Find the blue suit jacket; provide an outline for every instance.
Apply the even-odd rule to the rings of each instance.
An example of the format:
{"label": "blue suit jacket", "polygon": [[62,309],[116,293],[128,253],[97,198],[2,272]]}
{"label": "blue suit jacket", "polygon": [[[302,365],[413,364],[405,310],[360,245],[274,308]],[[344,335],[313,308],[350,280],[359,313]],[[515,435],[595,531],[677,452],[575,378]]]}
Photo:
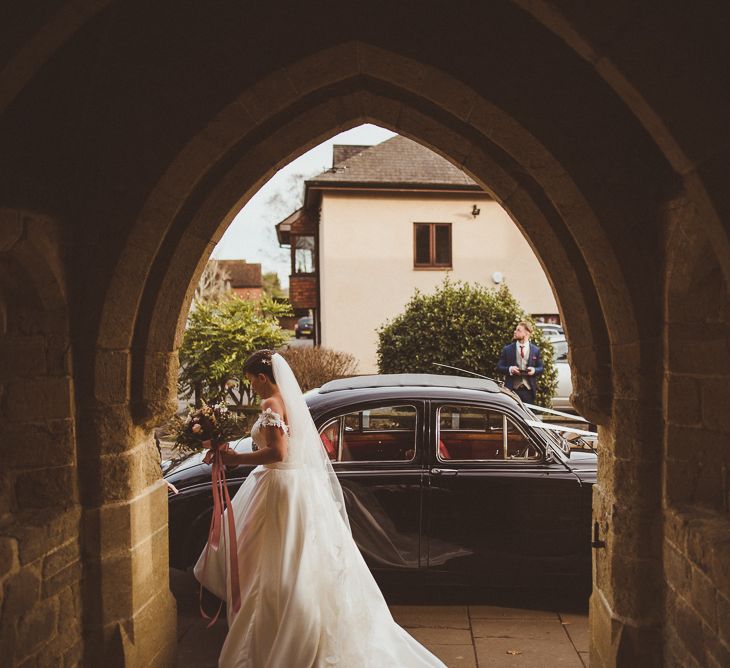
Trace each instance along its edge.
{"label": "blue suit jacket", "polygon": [[[517,366],[518,345],[516,341],[503,347],[497,366],[497,371],[506,376],[505,384],[509,389],[513,389],[515,383],[521,376],[511,376],[509,373],[509,366]],[[535,374],[531,376],[525,376],[533,391],[537,392],[537,377],[543,373],[544,369],[542,357],[540,350],[535,344],[529,343],[529,356],[527,362],[527,366],[531,366],[535,368]]]}

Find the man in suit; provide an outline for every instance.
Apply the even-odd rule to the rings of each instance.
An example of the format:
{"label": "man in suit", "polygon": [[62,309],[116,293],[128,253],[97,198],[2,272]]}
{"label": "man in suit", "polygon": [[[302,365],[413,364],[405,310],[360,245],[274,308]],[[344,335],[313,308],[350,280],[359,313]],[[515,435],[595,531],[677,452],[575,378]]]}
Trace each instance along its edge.
{"label": "man in suit", "polygon": [[532,332],[532,325],[522,320],[517,326],[514,332],[514,342],[504,347],[497,365],[497,371],[507,377],[505,383],[506,387],[516,392],[524,403],[534,403],[537,391],[537,378],[544,370],[541,352],[538,347],[530,342],[529,338]]}

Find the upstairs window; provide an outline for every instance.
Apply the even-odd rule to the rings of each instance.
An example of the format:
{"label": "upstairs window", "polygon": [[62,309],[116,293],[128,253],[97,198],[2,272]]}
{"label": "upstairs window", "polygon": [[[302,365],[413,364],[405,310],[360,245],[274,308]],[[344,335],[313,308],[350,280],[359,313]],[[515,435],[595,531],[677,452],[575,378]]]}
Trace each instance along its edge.
{"label": "upstairs window", "polygon": [[310,274],[315,272],[315,260],[314,256],[315,248],[315,240],[314,236],[304,235],[298,235],[293,237],[293,246],[292,261],[293,263],[292,274]]}
{"label": "upstairs window", "polygon": [[450,223],[414,223],[414,268],[435,268],[440,269],[452,267],[452,236]]}

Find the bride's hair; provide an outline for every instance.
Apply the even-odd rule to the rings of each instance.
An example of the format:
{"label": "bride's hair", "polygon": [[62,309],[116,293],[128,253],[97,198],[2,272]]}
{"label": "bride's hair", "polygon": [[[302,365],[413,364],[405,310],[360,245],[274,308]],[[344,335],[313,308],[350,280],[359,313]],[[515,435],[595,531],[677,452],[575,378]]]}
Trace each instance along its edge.
{"label": "bride's hair", "polygon": [[272,364],[272,356],[274,352],[268,349],[264,349],[255,352],[248,357],[244,363],[243,368],[243,373],[249,373],[255,376],[263,373],[272,383],[276,383],[274,376]]}

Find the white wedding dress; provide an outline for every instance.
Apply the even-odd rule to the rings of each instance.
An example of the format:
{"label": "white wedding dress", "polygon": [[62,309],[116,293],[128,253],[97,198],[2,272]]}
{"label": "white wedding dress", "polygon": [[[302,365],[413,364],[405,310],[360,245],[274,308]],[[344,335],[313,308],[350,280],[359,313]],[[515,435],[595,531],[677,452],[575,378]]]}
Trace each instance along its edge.
{"label": "white wedding dress", "polygon": [[227,539],[224,529],[218,551],[206,546],[194,569],[196,578],[215,595],[228,602],[227,612],[229,629],[218,661],[221,668],[384,668],[441,667],[446,666],[395,623],[381,593],[351,535],[340,488],[295,379],[284,358],[275,354],[272,359],[275,378],[281,392],[290,426],[285,425],[278,413],[262,412],[252,430],[253,441],[263,447],[263,427],[282,428],[289,439],[286,461],[259,466],[252,472],[231,501],[235,519],[241,601],[239,612],[232,611]]}

